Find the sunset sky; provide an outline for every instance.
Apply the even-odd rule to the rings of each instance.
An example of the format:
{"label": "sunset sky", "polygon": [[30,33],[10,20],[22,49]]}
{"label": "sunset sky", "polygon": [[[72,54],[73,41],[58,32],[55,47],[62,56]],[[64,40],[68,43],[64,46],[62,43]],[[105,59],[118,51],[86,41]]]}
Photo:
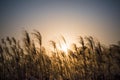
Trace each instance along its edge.
{"label": "sunset sky", "polygon": [[60,35],[63,35],[66,39],[68,43],[75,42],[73,43],[77,43],[78,39],[78,36],[93,36],[95,37],[104,44],[108,44],[115,43],[120,40],[120,1],[118,0],[71,0],[46,0],[40,1],[42,0],[0,0],[0,38],[2,38],[6,36],[13,36],[19,39],[22,35],[22,31],[25,30],[30,31],[28,32],[33,32],[34,29],[39,30],[42,35],[43,39],[43,43],[44,45],[48,44],[49,40],[55,40],[59,39]]}

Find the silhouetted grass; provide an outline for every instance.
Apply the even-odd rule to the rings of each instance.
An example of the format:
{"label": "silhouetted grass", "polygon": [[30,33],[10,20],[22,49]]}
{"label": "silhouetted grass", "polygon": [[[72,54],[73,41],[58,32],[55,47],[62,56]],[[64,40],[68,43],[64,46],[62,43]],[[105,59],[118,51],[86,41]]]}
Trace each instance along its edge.
{"label": "silhouetted grass", "polygon": [[[46,50],[42,45],[42,38],[41,33],[35,30],[32,34],[31,36],[27,31],[24,31],[24,34],[23,39],[19,40],[21,41],[15,39],[14,37],[6,37],[5,39],[1,39],[0,46],[0,80],[119,80],[120,78],[120,42],[118,42],[118,45],[113,44],[108,47],[103,46],[99,41],[95,41],[93,37],[89,36],[89,37],[82,38],[84,37],[79,37],[79,43],[82,45],[80,46],[76,46],[76,44],[72,44],[73,48],[72,50],[68,49],[68,51],[67,56],[64,51],[58,49],[56,45],[56,42],[51,40],[50,42],[54,49],[53,53],[52,50],[50,53],[53,55],[49,56]],[[64,37],[62,35],[62,39],[66,45],[66,43],[67,43]],[[38,43],[40,45],[39,46],[35,44]]]}

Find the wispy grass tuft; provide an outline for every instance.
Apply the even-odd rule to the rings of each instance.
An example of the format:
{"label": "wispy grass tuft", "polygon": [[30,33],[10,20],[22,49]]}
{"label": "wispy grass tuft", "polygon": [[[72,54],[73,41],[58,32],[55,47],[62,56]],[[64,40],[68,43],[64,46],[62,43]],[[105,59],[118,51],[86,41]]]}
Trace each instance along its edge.
{"label": "wispy grass tuft", "polygon": [[[120,78],[120,44],[114,44],[107,47],[103,45],[98,41],[96,41],[93,37],[89,36],[84,38],[80,36],[79,39],[79,43],[82,45],[80,46],[75,45],[73,42],[72,49],[68,49],[67,53],[69,54],[65,55],[65,51],[59,50],[58,46],[56,44],[62,45],[62,43],[56,43],[55,41],[51,40],[50,41],[51,44],[54,50],[55,51],[47,51],[48,49],[43,47],[42,42],[42,36],[39,31],[34,30],[33,35],[32,35],[26,31],[24,31],[23,39],[19,40],[13,37],[12,38],[8,37],[4,38],[6,39],[1,39],[0,46],[0,80],[119,80]],[[65,37],[61,36],[62,38],[63,44],[67,44],[67,40],[66,42]],[[50,56],[49,57],[49,53],[54,54]],[[35,43],[38,43],[40,47],[36,47],[39,46]],[[19,44],[22,42],[24,44]],[[35,40],[36,38],[37,42]]]}

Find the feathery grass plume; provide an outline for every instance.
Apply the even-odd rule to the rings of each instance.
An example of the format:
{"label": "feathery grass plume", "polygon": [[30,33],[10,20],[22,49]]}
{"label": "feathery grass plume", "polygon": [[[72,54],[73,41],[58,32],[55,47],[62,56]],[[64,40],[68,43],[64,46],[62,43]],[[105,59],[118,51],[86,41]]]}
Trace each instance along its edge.
{"label": "feathery grass plume", "polygon": [[99,53],[98,51],[99,55],[102,54],[102,47],[100,42],[97,42],[97,46]]}
{"label": "feathery grass plume", "polygon": [[25,36],[23,40],[26,46],[30,46],[31,42],[29,34],[25,29],[24,34]]}
{"label": "feathery grass plume", "polygon": [[54,49],[54,52],[56,52],[56,42],[52,40],[48,41],[50,42]]}
{"label": "feathery grass plume", "polygon": [[9,43],[11,46],[12,42],[11,39],[7,36],[6,39]]}
{"label": "feathery grass plume", "polygon": [[63,39],[64,44],[67,44],[65,39],[64,36],[61,35],[62,41]]}
{"label": "feathery grass plume", "polygon": [[4,50],[6,54],[10,54],[9,49],[8,47],[4,47]]}
{"label": "feathery grass plume", "polygon": [[6,47],[6,43],[3,37],[1,40],[2,44],[4,44]]}
{"label": "feathery grass plume", "polygon": [[[15,38],[13,37],[12,36],[12,40],[15,45],[17,42]],[[27,34],[27,36],[28,36],[28,35]]]}
{"label": "feathery grass plume", "polygon": [[32,44],[32,52],[33,54],[37,54],[37,52],[34,42]]}
{"label": "feathery grass plume", "polygon": [[77,45],[75,43],[71,43],[73,44],[71,45],[73,50],[73,52],[77,52]]}
{"label": "feathery grass plume", "polygon": [[79,39],[81,40],[79,42],[82,46],[83,50],[85,50],[85,45],[83,37],[80,36]]}
{"label": "feathery grass plume", "polygon": [[84,42],[83,37],[80,36],[79,39],[80,37],[80,41],[78,41],[82,44],[83,48],[85,46]]}
{"label": "feathery grass plume", "polygon": [[33,34],[35,35],[39,42],[41,48],[42,42],[42,37],[40,32],[36,30],[35,29]]}
{"label": "feathery grass plume", "polygon": [[88,42],[89,47],[92,49],[93,52],[94,48],[94,44],[95,46],[94,42],[93,37],[89,36],[90,37],[85,37],[85,38]]}

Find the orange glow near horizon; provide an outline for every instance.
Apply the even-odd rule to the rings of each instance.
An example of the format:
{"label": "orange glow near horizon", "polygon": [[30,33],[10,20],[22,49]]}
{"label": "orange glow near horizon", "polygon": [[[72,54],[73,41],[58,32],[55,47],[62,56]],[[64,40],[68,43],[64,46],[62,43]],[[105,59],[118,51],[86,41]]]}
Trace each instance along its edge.
{"label": "orange glow near horizon", "polygon": [[[56,42],[56,37],[62,34],[66,39],[67,45],[70,44],[74,43],[77,44],[78,42],[78,36],[92,36],[97,38],[102,43],[107,45],[115,43],[119,40],[120,40],[119,34],[120,34],[119,20],[117,20],[116,13],[118,13],[117,10],[117,6],[115,7],[114,5],[114,9],[116,10],[115,14],[111,9],[111,5],[107,3],[108,4],[107,6],[102,4],[101,5],[97,3],[96,4],[91,2],[90,0],[90,3],[88,3],[89,1],[82,4],[81,1],[73,2],[55,1],[51,2],[43,1],[38,1],[36,5],[36,1],[35,3],[23,4],[16,2],[16,4],[20,4],[15,6],[16,5],[11,4],[11,9],[7,8],[4,9],[10,9],[5,11],[5,15],[1,18],[1,21],[4,23],[0,24],[1,28],[0,29],[0,37],[2,38],[8,36],[12,36],[17,38],[20,39],[23,37],[22,32],[23,30],[27,30],[29,33],[33,32],[34,29],[39,31],[41,33],[42,37],[42,45],[46,47],[47,46],[48,46],[50,40],[52,40]],[[10,5],[2,5],[4,6],[2,10],[7,6],[10,7]],[[22,4],[23,9],[20,9],[21,7]]]}

